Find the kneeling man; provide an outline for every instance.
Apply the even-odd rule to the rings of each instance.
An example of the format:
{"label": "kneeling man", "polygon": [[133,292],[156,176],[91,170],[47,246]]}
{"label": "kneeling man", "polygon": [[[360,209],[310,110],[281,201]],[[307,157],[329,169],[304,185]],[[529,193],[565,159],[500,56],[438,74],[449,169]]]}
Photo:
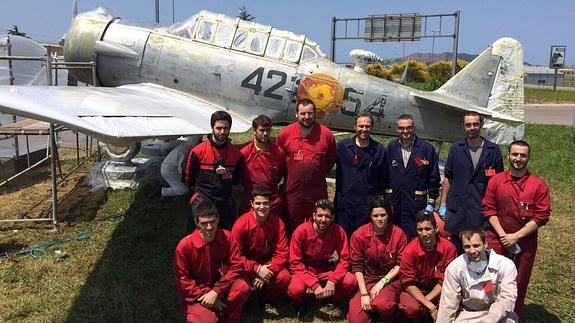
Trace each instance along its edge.
{"label": "kneeling man", "polygon": [[289,257],[289,248],[284,223],[277,215],[270,212],[272,201],[272,192],[266,188],[255,188],[251,193],[250,202],[252,209],[238,218],[232,229],[232,235],[239,245],[240,252],[244,258],[245,277],[254,289],[262,290],[263,301],[261,305],[285,295],[290,281],[290,275],[287,269]]}
{"label": "kneeling man", "polygon": [[290,247],[290,267],[293,275],[288,290],[288,294],[298,308],[298,318],[302,316],[305,309],[304,304],[307,292],[312,293],[318,299],[324,299],[331,298],[334,303],[347,299],[355,292],[357,285],[354,277],[349,271],[349,251],[346,233],[342,227],[332,222],[334,217],[334,205],[330,200],[320,199],[315,204],[315,211],[311,219],[298,226],[292,236]]}
{"label": "kneeling man", "polygon": [[193,211],[193,217],[196,225],[196,229],[180,241],[175,249],[174,270],[178,300],[180,305],[186,313],[188,322],[240,322],[242,308],[250,293],[250,286],[241,278],[243,273],[243,261],[240,255],[237,244],[231,236],[230,232],[218,228],[219,218],[217,208],[211,201],[200,197],[201,201],[196,201]]}
{"label": "kneeling man", "polygon": [[422,210],[416,213],[415,221],[418,238],[411,240],[406,247],[403,253],[400,264],[400,280],[404,290],[400,295],[399,308],[406,318],[413,321],[420,322],[430,315],[435,320],[438,310],[437,305],[442,289],[445,269],[452,260],[456,258],[456,248],[451,242],[444,238],[439,236],[436,221],[434,215]]}
{"label": "kneeling man", "polygon": [[488,250],[483,229],[477,226],[472,226],[461,230],[459,236],[465,253],[453,261],[446,269],[437,322],[516,322],[516,317],[514,313],[514,308],[517,297],[517,288],[516,281],[517,271],[513,262],[509,259],[496,253],[492,250]]}

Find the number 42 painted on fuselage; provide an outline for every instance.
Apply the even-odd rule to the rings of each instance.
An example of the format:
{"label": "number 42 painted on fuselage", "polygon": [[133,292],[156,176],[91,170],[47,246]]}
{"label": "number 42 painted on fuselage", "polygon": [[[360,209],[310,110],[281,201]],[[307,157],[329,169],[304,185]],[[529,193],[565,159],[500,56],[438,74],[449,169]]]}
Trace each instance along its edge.
{"label": "number 42 painted on fuselage", "polygon": [[[363,91],[359,91],[352,88],[348,88],[346,87],[343,93],[343,102],[351,103],[354,107],[352,111],[345,109],[344,104],[340,105],[340,112],[345,115],[350,116],[355,116],[362,112],[366,112],[370,113],[376,117],[376,121],[381,121],[384,116],[384,107],[387,100],[387,95],[382,95],[379,97],[371,104],[362,110],[362,105]],[[255,95],[260,95],[263,88],[262,83],[265,72],[264,67],[259,67],[242,80],[241,87],[253,90]],[[263,92],[263,96],[279,100],[283,99],[282,95],[274,93],[273,92],[286,84],[287,78],[286,72],[270,69],[266,76],[269,79],[279,79],[278,81]],[[297,87],[300,84],[301,78],[298,78],[295,83]],[[353,94],[355,97],[349,94]]]}
{"label": "number 42 painted on fuselage", "polygon": [[[264,73],[264,67],[259,67],[246,77],[241,83],[241,87],[253,90],[255,95],[260,95],[262,88],[262,81]],[[268,70],[267,77],[269,79],[280,78],[277,82],[263,92],[263,96],[279,100],[283,100],[283,96],[278,94],[272,93],[276,90],[285,84],[287,80],[287,75],[285,72],[271,69],[273,70]]]}

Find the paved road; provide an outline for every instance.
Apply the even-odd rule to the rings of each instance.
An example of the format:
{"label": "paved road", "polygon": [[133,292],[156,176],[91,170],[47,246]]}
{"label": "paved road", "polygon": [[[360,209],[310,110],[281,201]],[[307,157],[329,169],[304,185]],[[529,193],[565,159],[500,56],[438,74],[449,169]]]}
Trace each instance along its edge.
{"label": "paved road", "polygon": [[575,104],[530,104],[525,106],[524,112],[525,114],[525,121],[528,123],[547,124],[551,124],[575,126]]}

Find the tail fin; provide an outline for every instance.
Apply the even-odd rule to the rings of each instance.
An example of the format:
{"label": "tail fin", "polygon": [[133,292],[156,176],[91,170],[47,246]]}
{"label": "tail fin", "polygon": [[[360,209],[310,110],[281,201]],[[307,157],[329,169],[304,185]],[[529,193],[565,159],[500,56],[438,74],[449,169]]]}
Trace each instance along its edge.
{"label": "tail fin", "polygon": [[[521,44],[512,38],[500,38],[462,70],[435,92],[441,94],[458,98],[491,111],[495,114],[507,115],[520,120],[524,120],[523,55],[523,50]],[[507,144],[517,139],[521,139],[524,134],[524,124],[518,125],[507,124],[486,119],[483,129],[485,135],[499,144]]]}

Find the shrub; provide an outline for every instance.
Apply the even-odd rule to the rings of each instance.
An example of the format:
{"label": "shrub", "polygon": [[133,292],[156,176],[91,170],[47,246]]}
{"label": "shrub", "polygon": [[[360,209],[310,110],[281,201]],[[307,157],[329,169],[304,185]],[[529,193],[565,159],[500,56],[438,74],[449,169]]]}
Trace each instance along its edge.
{"label": "shrub", "polygon": [[410,60],[399,64],[394,64],[391,70],[391,74],[395,75],[397,78],[401,78],[404,72],[406,64],[409,64],[407,72],[407,77],[405,81],[408,82],[427,82],[429,79],[429,74],[427,70],[427,66],[423,62],[419,62],[414,60]]}
{"label": "shrub", "polygon": [[390,71],[385,69],[381,64],[377,63],[372,63],[367,66],[367,74],[380,78],[391,80],[391,75]]}

